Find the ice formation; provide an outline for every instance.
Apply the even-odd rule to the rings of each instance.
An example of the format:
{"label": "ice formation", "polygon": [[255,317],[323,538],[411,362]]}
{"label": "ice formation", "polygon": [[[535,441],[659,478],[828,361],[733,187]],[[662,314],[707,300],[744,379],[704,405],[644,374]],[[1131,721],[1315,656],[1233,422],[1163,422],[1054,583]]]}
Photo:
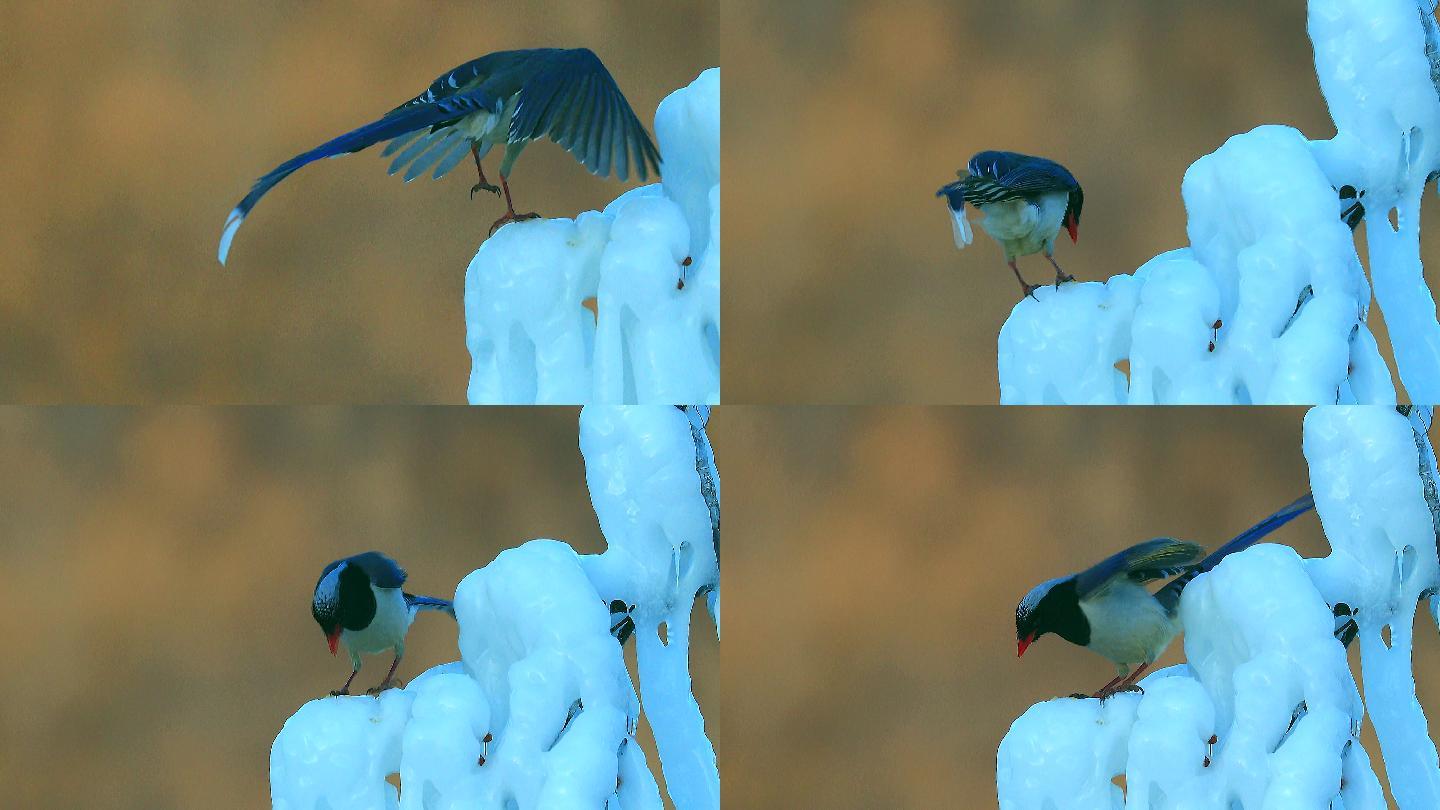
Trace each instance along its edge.
{"label": "ice formation", "polygon": [[[1016,306],[999,334],[998,370],[1002,404],[1395,403],[1394,382],[1364,321],[1372,296],[1336,191],[1347,186],[1362,191],[1371,279],[1390,334],[1399,375],[1412,402],[1440,402],[1440,322],[1418,258],[1420,200],[1426,181],[1440,166],[1440,41],[1433,15],[1433,0],[1418,0],[1310,0],[1308,16],[1317,74],[1338,134],[1330,140],[1311,141],[1289,126],[1262,126],[1233,138],[1190,166],[1182,183],[1190,246],[1159,255],[1128,276],[1042,289]],[[1117,366],[1128,360],[1129,375]]]}
{"label": "ice formation", "polygon": [[[271,799],[276,810],[443,810],[447,808],[630,808],[660,810],[664,805],[645,753],[633,736],[642,710],[654,733],[670,798],[676,810],[719,810],[719,782],[715,758],[689,678],[688,619],[696,596],[718,591],[718,476],[704,431],[708,408],[589,406],[580,415],[580,440],[591,496],[608,547],[599,555],[579,555],[563,542],[538,538],[506,551],[462,580],[454,591],[460,660],[431,668],[403,687],[372,696],[324,697],[306,703],[285,723],[271,748]],[[611,600],[630,606],[639,661],[639,697],[611,629]],[[385,780],[399,773],[400,791]]]}
{"label": "ice formation", "polygon": [[[627,191],[599,212],[585,212],[573,219],[542,219],[509,224],[483,243],[466,271],[464,300],[468,348],[473,361],[467,396],[471,404],[715,403],[719,397],[719,187],[720,73],[712,67],[662,101],[655,115],[655,132],[662,158],[663,182]],[[583,305],[595,298],[597,314]]]}
{"label": "ice formation", "polygon": [[[1230,557],[1186,586],[1181,604],[1186,664],[1163,669],[1142,680],[1143,694],[1125,693],[1106,700],[1055,699],[1034,705],[1015,722],[998,748],[997,785],[1001,810],[1244,808],[1384,808],[1387,801],[1358,735],[1367,708],[1375,725],[1392,794],[1400,808],[1440,808],[1440,771],[1411,672],[1411,631],[1418,599],[1433,595],[1440,579],[1436,553],[1434,458],[1425,435],[1431,414],[1421,408],[1406,418],[1390,408],[1329,406],[1312,409],[1304,420],[1304,445],[1316,507],[1333,553],[1323,559],[1303,560],[1289,547],[1264,543]],[[1363,703],[1335,630],[1334,605],[1347,604],[1359,626]],[[1125,791],[1111,780],[1124,774]]]}

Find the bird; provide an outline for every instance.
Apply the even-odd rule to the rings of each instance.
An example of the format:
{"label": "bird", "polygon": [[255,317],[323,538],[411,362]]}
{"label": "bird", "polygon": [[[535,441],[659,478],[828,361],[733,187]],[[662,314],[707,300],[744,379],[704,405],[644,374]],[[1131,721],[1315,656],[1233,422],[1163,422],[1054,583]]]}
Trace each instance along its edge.
{"label": "bird", "polygon": [[[469,192],[483,191],[504,195],[508,211],[491,226],[490,234],[507,222],[536,218],[538,213],[516,214],[508,182],[514,162],[531,141],[547,137],[567,150],[591,172],[605,178],[613,171],[622,182],[628,180],[632,169],[642,182],[659,175],[660,154],[607,69],[593,52],[586,48],[566,49],[545,48],[495,52],[469,61],[437,77],[426,90],[377,119],[282,163],[256,181],[250,191],[228,215],[217,254],[224,265],[235,233],[262,196],[293,172],[316,160],[360,151],[383,141],[390,141],[381,156],[399,153],[389,167],[390,175],[407,166],[404,177],[407,182],[434,167],[433,178],[443,177],[469,154],[473,156],[480,181]],[[480,160],[496,145],[504,145],[497,187],[487,180]]]}
{"label": "bird", "polygon": [[[1223,558],[1246,548],[1315,506],[1312,494],[1306,494],[1249,528],[1206,557],[1201,545],[1166,537],[1154,538],[1127,548],[1078,573],[1052,579],[1033,588],[1020,602],[1015,612],[1018,655],[1022,657],[1030,645],[1049,632],[1077,645],[1083,646],[1113,661],[1118,676],[1090,697],[1103,698],[1120,691],[1140,688],[1132,685],[1162,653],[1181,629],[1178,611],[1182,589],[1197,576],[1214,568]],[[1147,582],[1178,575],[1153,594],[1141,586]]]}
{"label": "bird", "polygon": [[345,643],[352,665],[352,673],[340,689],[330,693],[335,696],[346,695],[361,667],[361,654],[371,655],[393,650],[395,658],[384,680],[368,692],[376,693],[390,687],[404,651],[404,638],[417,613],[426,610],[442,611],[455,618],[453,603],[449,600],[433,597],[412,595],[401,590],[407,573],[392,559],[378,551],[369,551],[333,561],[325,566],[316,585],[312,605],[312,615],[326,636],[332,655],[336,655],[339,641]]}
{"label": "bird", "polygon": [[956,172],[959,179],[941,187],[935,195],[945,197],[951,214],[955,243],[961,250],[974,240],[964,207],[967,202],[986,214],[980,226],[1003,246],[1006,262],[1015,274],[1025,296],[1033,297],[1039,285],[1027,284],[1018,269],[1015,259],[1042,251],[1056,271],[1055,286],[1075,278],[1063,271],[1053,258],[1054,243],[1063,225],[1073,242],[1078,242],[1078,230],[1083,202],[1083,189],[1070,171],[1053,160],[1011,152],[990,150],[979,152],[971,158],[966,168]]}

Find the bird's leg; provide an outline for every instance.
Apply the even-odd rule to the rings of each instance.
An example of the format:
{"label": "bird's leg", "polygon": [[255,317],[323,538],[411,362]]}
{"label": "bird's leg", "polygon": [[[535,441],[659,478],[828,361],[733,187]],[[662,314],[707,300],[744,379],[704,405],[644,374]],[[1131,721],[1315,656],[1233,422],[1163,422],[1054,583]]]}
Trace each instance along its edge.
{"label": "bird's leg", "polygon": [[507,203],[507,213],[493,223],[489,232],[492,236],[500,227],[510,222],[540,218],[538,213],[532,212],[521,214],[516,213],[508,184],[506,175],[502,172],[500,176],[502,190]]}
{"label": "bird's leg", "polygon": [[338,690],[329,693],[333,696],[343,696],[349,694],[349,688],[357,675],[358,675],[358,668],[353,670],[351,674],[343,686]]}
{"label": "bird's leg", "polygon": [[1150,665],[1149,661],[1140,665],[1121,681],[1114,689],[1114,693],[1133,691],[1138,691],[1143,693],[1143,689],[1136,684],[1141,675],[1144,674]]}
{"label": "bird's leg", "polygon": [[1014,273],[1021,286],[1024,295],[1034,298],[1034,292],[1041,285],[1033,285],[1029,284],[1024,280],[1019,271],[1015,259],[1010,259],[1007,263]]}
{"label": "bird's leg", "polygon": [[1115,688],[1126,676],[1124,675],[1118,675],[1092,695],[1087,696],[1082,694],[1078,694],[1073,696],[1083,698],[1090,697],[1103,699],[1112,694]]}
{"label": "bird's leg", "polygon": [[471,149],[475,162],[479,179],[478,183],[471,188],[470,195],[472,199],[477,191],[487,191],[499,195],[501,191],[500,187],[493,184],[489,183],[484,173],[480,155],[477,144],[472,142]]}
{"label": "bird's leg", "polygon": [[398,687],[399,683],[393,683],[395,673],[402,656],[401,654],[397,654],[384,680],[378,685],[367,690],[367,694],[375,695],[389,688],[393,685]]}
{"label": "bird's leg", "polygon": [[1065,282],[1070,282],[1075,281],[1075,277],[1064,272],[1055,261],[1051,255],[1047,254],[1046,257],[1055,269],[1056,275],[1055,287],[1058,289],[1059,284]]}

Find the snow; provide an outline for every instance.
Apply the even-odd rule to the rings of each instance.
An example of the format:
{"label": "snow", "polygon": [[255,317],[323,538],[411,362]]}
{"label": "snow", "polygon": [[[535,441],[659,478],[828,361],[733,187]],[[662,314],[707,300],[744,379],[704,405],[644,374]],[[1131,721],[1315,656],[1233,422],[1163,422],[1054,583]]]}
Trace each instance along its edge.
{"label": "snow", "polygon": [[[1181,183],[1190,245],[1156,256],[1131,275],[1045,288],[1017,304],[998,335],[998,369],[1002,404],[1303,404],[1396,402],[1394,382],[1365,321],[1372,296],[1351,232],[1343,222],[1337,189],[1349,185],[1362,190],[1371,281],[1390,334],[1396,367],[1412,402],[1440,402],[1440,322],[1419,261],[1419,203],[1427,177],[1440,166],[1440,41],[1427,0],[1339,0],[1311,0],[1308,17],[1319,83],[1338,131],[1332,140],[1311,140],[1289,126],[1263,126],[1233,137],[1192,164]],[[1394,208],[1399,230],[1388,222]],[[1128,360],[1129,375],[1116,367]]]}
{"label": "snow", "polygon": [[[542,219],[507,224],[483,243],[466,271],[464,302],[468,348],[473,361],[467,396],[471,404],[712,403],[719,400],[719,240],[710,238],[719,232],[719,68],[711,68],[660,102],[653,125],[662,159],[663,182],[626,191],[599,212],[587,211],[574,218]],[[596,314],[582,305],[595,298]]]}
{"label": "snow", "polygon": [[[1401,807],[1440,807],[1440,773],[1422,709],[1415,697],[1410,645],[1415,606],[1440,584],[1433,517],[1420,472],[1424,464],[1433,480],[1434,458],[1424,437],[1430,412],[1420,408],[1408,419],[1388,408],[1331,406],[1312,409],[1304,420],[1304,445],[1316,507],[1333,553],[1322,559],[1304,560],[1289,547],[1263,543],[1229,557],[1185,587],[1180,607],[1187,663],[1157,671],[1141,681],[1144,694],[1122,693],[1105,701],[1064,698],[1037,703],[1016,720],[998,748],[997,785],[1001,810],[1078,808],[1385,807],[1384,793],[1358,738],[1367,708],[1373,718],[1393,795]],[[1363,702],[1340,642],[1334,636],[1333,604],[1350,605],[1360,628],[1361,671],[1369,700]],[[1382,642],[1381,629],[1389,626],[1390,644]],[[1123,773],[1126,791],[1111,781]]]}
{"label": "snow", "polygon": [[[500,553],[491,563],[465,577],[454,590],[460,660],[433,667],[403,687],[372,696],[324,697],[306,703],[284,725],[271,750],[271,802],[279,810],[498,808],[663,808],[661,795],[644,751],[634,738],[642,709],[619,645],[611,634],[610,600],[632,603],[644,711],[655,737],[672,803],[679,810],[716,810],[719,806],[718,770],[688,673],[688,617],[696,596],[719,587],[710,495],[718,508],[718,476],[704,431],[709,409],[667,406],[590,406],[581,412],[580,447],[607,548],[601,555],[579,555],[564,542],[540,538]],[[696,463],[709,471],[713,484],[705,484]],[[660,642],[660,623],[667,624],[668,644]],[[401,791],[385,780],[398,772]]]}

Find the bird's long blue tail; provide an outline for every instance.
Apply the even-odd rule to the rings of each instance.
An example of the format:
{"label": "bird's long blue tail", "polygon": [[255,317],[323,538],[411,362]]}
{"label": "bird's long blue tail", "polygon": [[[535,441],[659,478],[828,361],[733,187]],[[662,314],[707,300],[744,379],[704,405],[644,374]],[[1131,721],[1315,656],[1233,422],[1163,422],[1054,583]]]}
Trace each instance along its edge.
{"label": "bird's long blue tail", "polygon": [[444,612],[455,618],[454,604],[449,600],[435,597],[412,595],[405,592],[404,597],[407,605],[414,611],[432,610]]}
{"label": "bird's long blue tail", "polygon": [[398,108],[380,119],[353,130],[283,163],[257,180],[251,190],[230,213],[223,231],[218,253],[220,263],[224,265],[234,235],[250,211],[269,190],[298,169],[316,160],[359,151],[377,143],[423,128],[449,123],[477,111],[498,109],[498,101],[480,90],[469,90],[429,103],[411,104]]}
{"label": "bird's long blue tail", "polygon": [[1156,593],[1156,598],[1169,609],[1173,609],[1178,605],[1182,589],[1196,577],[1213,569],[1225,557],[1249,547],[1290,521],[1314,507],[1313,494],[1307,493],[1240,534],[1203,559],[1184,574],[1168,583]]}

